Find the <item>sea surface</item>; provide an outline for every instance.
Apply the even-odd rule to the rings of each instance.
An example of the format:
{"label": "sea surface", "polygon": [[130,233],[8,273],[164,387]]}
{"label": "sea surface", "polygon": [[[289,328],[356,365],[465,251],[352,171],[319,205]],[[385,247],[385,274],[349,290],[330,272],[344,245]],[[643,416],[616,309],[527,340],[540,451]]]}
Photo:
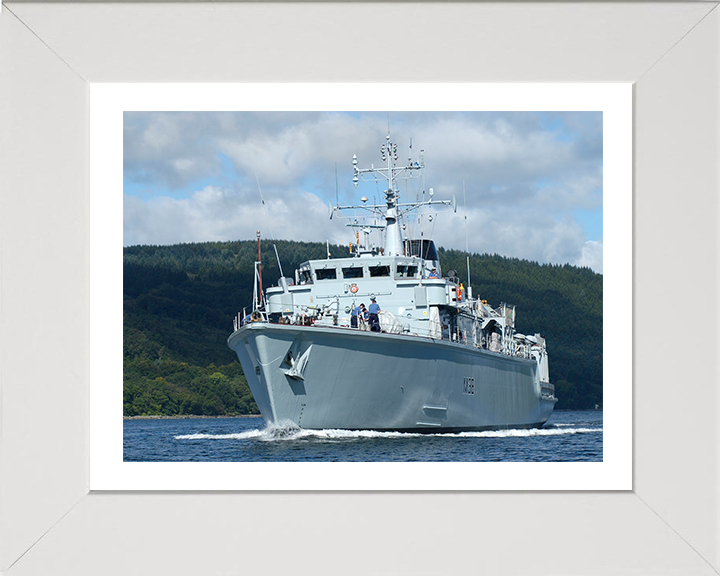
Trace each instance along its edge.
{"label": "sea surface", "polygon": [[262,418],[204,418],[124,420],[124,461],[158,462],[162,461],[211,462],[216,461],[275,462],[316,461],[361,462],[396,461],[470,462],[493,461],[516,462],[603,461],[603,411],[555,411],[543,428],[444,434],[420,434],[385,432],[330,430],[311,431],[290,427],[268,426]]}

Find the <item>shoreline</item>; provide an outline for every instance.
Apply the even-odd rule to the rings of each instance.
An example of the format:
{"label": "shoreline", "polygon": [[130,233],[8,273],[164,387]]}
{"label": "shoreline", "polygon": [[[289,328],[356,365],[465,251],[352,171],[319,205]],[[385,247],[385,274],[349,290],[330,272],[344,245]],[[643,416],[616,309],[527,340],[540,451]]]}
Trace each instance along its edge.
{"label": "shoreline", "polygon": [[252,415],[223,415],[213,416],[203,415],[147,415],[127,416],[123,416],[123,420],[152,420],[175,419],[208,419],[231,418],[262,418],[262,416],[258,414],[259,415],[250,414]]}

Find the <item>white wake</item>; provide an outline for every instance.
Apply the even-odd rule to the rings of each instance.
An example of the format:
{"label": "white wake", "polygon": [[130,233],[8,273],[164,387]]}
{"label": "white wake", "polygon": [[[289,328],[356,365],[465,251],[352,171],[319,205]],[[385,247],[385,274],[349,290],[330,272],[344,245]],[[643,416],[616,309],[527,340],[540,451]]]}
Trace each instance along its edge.
{"label": "white wake", "polygon": [[420,433],[388,432],[365,430],[346,430],[336,429],[308,430],[302,429],[289,422],[285,422],[278,425],[269,424],[263,429],[256,429],[238,433],[222,434],[207,434],[201,433],[173,436],[177,440],[249,440],[268,441],[299,440],[310,439],[331,441],[336,440],[370,439],[375,438],[393,439],[433,437],[444,438],[502,438],[569,435],[593,433],[603,433],[603,428],[585,428],[557,427],[533,429],[515,429],[469,432],[447,433]]}

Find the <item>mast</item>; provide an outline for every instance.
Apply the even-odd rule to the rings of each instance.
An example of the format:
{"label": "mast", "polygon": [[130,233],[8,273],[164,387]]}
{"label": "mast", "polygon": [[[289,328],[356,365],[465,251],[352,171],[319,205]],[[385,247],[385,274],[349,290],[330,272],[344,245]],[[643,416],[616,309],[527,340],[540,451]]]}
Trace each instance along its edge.
{"label": "mast", "polygon": [[469,295],[471,290],[470,285],[470,271],[469,248],[468,233],[467,210],[465,190],[465,183],[463,179],[463,196],[465,213],[464,218],[465,222],[466,242],[466,254],[468,285],[467,287],[468,291]]}
{"label": "mast", "polygon": [[389,188],[385,191],[387,206],[386,217],[386,230],[385,255],[392,256],[402,255],[403,253],[398,220],[397,205],[399,198],[399,190],[397,190],[395,165],[394,160],[397,161],[397,144],[390,143],[390,135],[388,131],[386,138],[386,143],[381,149],[381,154],[384,161],[387,157],[387,171],[389,183]]}
{"label": "mast", "polygon": [[[397,144],[391,142],[389,131],[385,143],[381,146],[380,153],[386,167],[363,169],[358,168],[357,156],[353,154],[353,183],[356,189],[361,178],[365,182],[384,182],[387,186],[384,192],[385,196],[385,205],[367,205],[367,197],[362,197],[362,206],[330,206],[330,219],[335,212],[350,209],[369,211],[375,217],[379,216],[386,221],[382,226],[362,224],[356,219],[348,225],[360,228],[365,234],[367,243],[367,234],[370,228],[381,228],[385,230],[385,244],[383,253],[387,256],[400,256],[404,254],[400,221],[401,217],[409,212],[422,206],[439,205],[451,206],[456,211],[456,199],[439,201],[433,199],[431,194],[430,200],[401,203],[398,180],[409,180],[415,178],[423,178],[424,164],[422,150],[420,156],[420,162],[412,162],[412,157],[408,158],[407,165],[398,164]],[[412,142],[410,148],[412,153]]]}
{"label": "mast", "polygon": [[259,298],[255,300],[258,303],[262,302],[263,298],[262,293],[262,287],[261,264],[261,253],[260,236],[260,232],[258,229],[256,232],[257,237],[258,253],[258,258],[256,263],[258,276],[258,292]]}

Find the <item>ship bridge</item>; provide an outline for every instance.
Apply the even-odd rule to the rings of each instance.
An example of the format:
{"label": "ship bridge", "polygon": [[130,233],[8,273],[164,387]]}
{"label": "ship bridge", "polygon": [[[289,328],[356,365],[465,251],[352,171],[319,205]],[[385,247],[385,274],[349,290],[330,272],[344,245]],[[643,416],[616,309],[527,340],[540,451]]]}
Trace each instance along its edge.
{"label": "ship bridge", "polygon": [[306,261],[296,270],[295,279],[287,279],[279,286],[266,289],[267,313],[278,321],[282,318],[295,322],[304,318],[312,318],[312,324],[345,327],[351,327],[351,312],[362,303],[367,307],[374,296],[382,311],[393,316],[402,332],[426,335],[431,332],[429,325],[432,307],[444,306],[457,300],[455,285],[445,279],[428,277],[433,268],[439,268],[439,261],[427,261],[415,256],[384,256],[377,253],[343,258]]}

